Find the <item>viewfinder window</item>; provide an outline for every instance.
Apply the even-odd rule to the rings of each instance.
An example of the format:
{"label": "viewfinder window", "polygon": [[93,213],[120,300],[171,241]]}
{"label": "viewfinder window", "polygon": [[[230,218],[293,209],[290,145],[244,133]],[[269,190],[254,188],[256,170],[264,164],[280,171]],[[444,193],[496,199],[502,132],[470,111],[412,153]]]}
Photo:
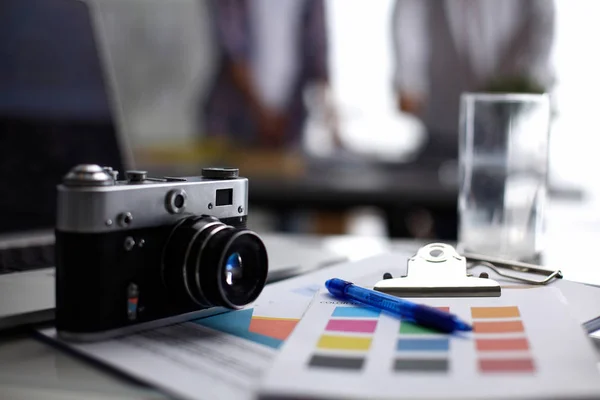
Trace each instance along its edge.
{"label": "viewfinder window", "polygon": [[218,189],[220,190],[216,190],[216,206],[223,206],[232,205],[233,199],[233,189]]}

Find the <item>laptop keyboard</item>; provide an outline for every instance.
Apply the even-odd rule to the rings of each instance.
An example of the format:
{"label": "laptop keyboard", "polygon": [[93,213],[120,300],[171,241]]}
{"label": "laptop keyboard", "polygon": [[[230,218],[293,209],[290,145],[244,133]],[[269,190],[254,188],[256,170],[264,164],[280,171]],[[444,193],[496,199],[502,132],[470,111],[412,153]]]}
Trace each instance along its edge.
{"label": "laptop keyboard", "polygon": [[0,274],[4,274],[8,273],[46,268],[54,266],[54,244],[45,244],[47,245],[32,246],[0,249]]}

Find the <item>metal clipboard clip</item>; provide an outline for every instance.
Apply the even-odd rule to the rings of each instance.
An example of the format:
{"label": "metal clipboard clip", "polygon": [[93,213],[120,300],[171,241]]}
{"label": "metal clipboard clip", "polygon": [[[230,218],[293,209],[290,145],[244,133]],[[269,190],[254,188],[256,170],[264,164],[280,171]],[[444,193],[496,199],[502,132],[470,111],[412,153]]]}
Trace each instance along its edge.
{"label": "metal clipboard clip", "polygon": [[[500,276],[529,284],[544,285],[557,278],[562,278],[561,270],[551,271],[532,264],[503,260],[480,255],[469,254],[461,255],[450,245],[441,243],[432,243],[421,248],[413,257],[408,260],[408,270],[407,277],[384,279],[376,283],[375,290],[401,297],[499,297],[501,293],[501,286],[497,281],[490,279],[486,273],[482,273],[478,278],[473,276],[467,272],[476,266],[483,266],[491,269]],[[524,272],[545,275],[545,279],[540,281],[501,272],[499,268],[505,268],[520,272]]]}
{"label": "metal clipboard clip", "polygon": [[[467,270],[480,266],[485,267],[490,269],[499,276],[510,279],[533,285],[545,285],[551,282],[555,279],[562,279],[563,275],[561,270],[553,270],[544,268],[538,265],[516,261],[511,261],[493,257],[472,253],[463,253],[467,261]],[[508,274],[499,270],[501,268],[523,273],[527,273],[545,276],[542,280],[537,280],[520,276],[513,274]]]}

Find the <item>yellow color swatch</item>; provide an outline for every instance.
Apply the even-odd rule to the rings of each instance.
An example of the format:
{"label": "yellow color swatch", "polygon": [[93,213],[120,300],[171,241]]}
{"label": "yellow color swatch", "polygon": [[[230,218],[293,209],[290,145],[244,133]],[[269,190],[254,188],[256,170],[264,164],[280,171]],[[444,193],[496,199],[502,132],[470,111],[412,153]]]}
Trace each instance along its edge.
{"label": "yellow color swatch", "polygon": [[516,318],[520,317],[519,309],[515,306],[506,306],[504,307],[472,307],[471,310],[472,314],[472,318],[476,319],[481,318]]}
{"label": "yellow color swatch", "polygon": [[322,335],[316,347],[323,349],[346,350],[368,350],[370,346],[372,340],[371,338],[355,337],[342,336],[326,335]]}

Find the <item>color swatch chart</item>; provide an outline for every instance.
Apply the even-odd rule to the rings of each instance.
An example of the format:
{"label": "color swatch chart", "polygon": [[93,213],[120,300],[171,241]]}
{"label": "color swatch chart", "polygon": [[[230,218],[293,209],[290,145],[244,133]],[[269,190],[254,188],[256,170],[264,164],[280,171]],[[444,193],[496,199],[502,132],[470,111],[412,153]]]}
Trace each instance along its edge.
{"label": "color swatch chart", "polygon": [[[478,371],[483,374],[504,373],[535,373],[535,367],[518,306],[505,306],[503,307],[471,307],[471,314],[473,321],[473,343],[475,348]],[[308,363],[310,367],[358,370],[363,368],[366,354],[370,349],[380,314],[378,309],[338,306],[333,311],[323,333],[318,340],[315,352]],[[400,322],[398,337],[394,344],[395,357],[392,363],[392,369],[397,372],[446,373],[450,367],[450,350],[451,336],[408,322]],[[443,311],[450,312],[450,307],[435,307]]]}
{"label": "color swatch chart", "polygon": [[333,311],[323,333],[318,340],[315,353],[308,362],[311,367],[353,370],[361,370],[364,365],[366,355],[370,348],[381,311],[371,308],[366,308],[338,306]]}
{"label": "color swatch chart", "polygon": [[[349,399],[368,398],[392,399],[405,398],[446,399],[451,392],[458,399],[484,399],[492,395],[509,398],[517,397],[546,398],[563,392],[565,398],[573,398],[572,393],[600,389],[596,365],[596,354],[580,325],[554,291],[541,289],[504,290],[500,298],[420,298],[413,301],[446,311],[473,325],[473,332],[442,333],[425,328],[372,308],[366,308],[334,298],[323,292],[319,292],[280,350],[264,382],[265,393],[278,397],[329,397]],[[556,343],[569,343],[560,347]]]}
{"label": "color swatch chart", "polygon": [[535,372],[535,364],[529,347],[529,343],[518,306],[506,306],[504,307],[471,307],[471,314],[473,321],[473,331],[475,348],[477,353],[478,370],[483,374],[504,373],[518,373],[529,374]]}

